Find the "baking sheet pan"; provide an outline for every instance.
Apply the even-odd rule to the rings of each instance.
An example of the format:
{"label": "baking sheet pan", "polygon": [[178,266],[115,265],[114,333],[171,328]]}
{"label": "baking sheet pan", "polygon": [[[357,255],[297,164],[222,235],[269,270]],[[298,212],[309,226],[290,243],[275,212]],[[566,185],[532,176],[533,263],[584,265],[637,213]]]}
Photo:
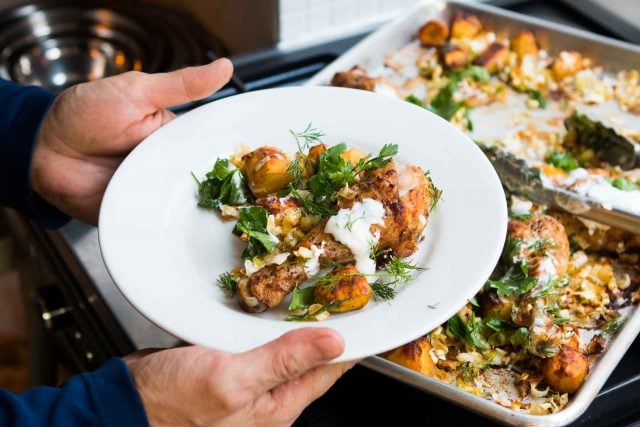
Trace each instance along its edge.
{"label": "baking sheet pan", "polygon": [[[327,85],[335,73],[359,65],[367,69],[375,69],[383,63],[385,54],[393,52],[412,40],[418,28],[429,19],[437,18],[449,21],[454,11],[460,10],[477,15],[485,27],[493,30],[498,35],[510,34],[525,28],[533,31],[542,47],[552,53],[562,50],[577,50],[604,66],[610,72],[635,68],[640,62],[640,47],[610,39],[572,28],[555,24],[485,5],[451,1],[432,1],[421,4],[380,29],[352,48],[309,81],[307,85]],[[635,307],[623,326],[612,340],[604,354],[600,356],[592,366],[589,375],[577,393],[571,396],[568,406],[557,412],[549,415],[532,415],[515,412],[489,400],[475,396],[454,386],[415,372],[377,356],[363,360],[362,365],[504,424],[530,426],[551,426],[566,425],[577,419],[588,407],[640,331],[640,311]],[[523,192],[534,201],[571,211],[584,217],[640,234],[640,217],[618,210],[609,210],[580,196],[564,190],[547,188],[540,185],[531,185]],[[493,162],[504,181],[521,179],[512,175],[519,173],[510,162]]]}

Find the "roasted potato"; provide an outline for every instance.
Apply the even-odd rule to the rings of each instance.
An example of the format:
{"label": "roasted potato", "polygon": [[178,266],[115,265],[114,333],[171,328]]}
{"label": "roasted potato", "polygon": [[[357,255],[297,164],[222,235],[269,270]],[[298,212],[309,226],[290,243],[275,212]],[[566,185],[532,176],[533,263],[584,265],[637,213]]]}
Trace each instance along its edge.
{"label": "roasted potato", "polygon": [[516,54],[520,59],[527,55],[537,55],[538,51],[538,47],[537,42],[534,35],[531,31],[524,30],[519,32],[511,38],[510,42],[511,46],[511,50],[516,53]]}
{"label": "roasted potato", "polygon": [[321,143],[314,146],[310,147],[307,155],[304,162],[305,178],[308,178],[313,175],[316,171],[316,166],[322,152],[326,151],[327,146]]}
{"label": "roasted potato", "polygon": [[583,68],[583,57],[579,52],[571,51],[561,51],[551,66],[551,70],[554,78],[557,80],[562,80],[567,77],[574,75]]}
{"label": "roasted potato", "polygon": [[503,65],[507,63],[509,56],[509,49],[501,43],[497,42],[494,42],[487,46],[473,62],[476,65],[484,66],[490,73],[495,73],[500,70]]}
{"label": "roasted potato", "polygon": [[353,148],[352,148],[343,152],[341,156],[344,160],[354,165],[358,163],[358,161],[367,156],[367,154],[357,149]]}
{"label": "roasted potato", "polygon": [[372,295],[372,290],[367,280],[363,275],[359,274],[354,265],[348,265],[342,268],[335,268],[331,274],[336,277],[328,284],[320,284],[314,287],[315,302],[324,305],[334,302],[339,302],[336,306],[329,309],[330,312],[335,313],[345,312],[360,309],[368,303]]}
{"label": "roasted potato", "polygon": [[465,48],[461,46],[450,43],[446,43],[442,49],[441,52],[442,61],[448,69],[453,69],[466,67],[470,61],[470,55],[469,51]]}
{"label": "roasted potato", "polygon": [[481,22],[477,16],[473,15],[468,15],[461,12],[457,12],[453,20],[451,27],[451,36],[454,38],[469,38],[473,37],[481,31],[482,27]]}
{"label": "roasted potato", "polygon": [[436,367],[430,355],[431,345],[429,341],[425,336],[420,338],[393,350],[383,355],[388,360],[428,376],[434,376],[436,371]]}
{"label": "roasted potato", "polygon": [[269,146],[264,146],[242,156],[243,165],[241,171],[244,176],[251,191],[256,198],[262,197],[280,190],[286,187],[292,179],[288,171],[290,160],[284,152],[277,148]]}
{"label": "roasted potato", "polygon": [[589,365],[587,357],[578,351],[573,349],[567,345],[563,345],[557,355],[543,360],[541,368],[543,376],[546,382],[555,390],[562,393],[574,393],[581,385],[589,371]]}
{"label": "roasted potato", "polygon": [[424,46],[443,46],[449,37],[449,28],[445,22],[435,19],[429,21],[420,28],[417,38]]}
{"label": "roasted potato", "polygon": [[499,296],[495,290],[490,290],[485,292],[481,295],[480,302],[483,317],[490,317],[505,322],[511,322],[511,313],[514,302],[505,296]]}
{"label": "roasted potato", "polygon": [[374,91],[376,84],[376,79],[368,76],[365,70],[357,66],[348,71],[337,72],[331,80],[331,86],[352,88],[357,89],[370,91]]}

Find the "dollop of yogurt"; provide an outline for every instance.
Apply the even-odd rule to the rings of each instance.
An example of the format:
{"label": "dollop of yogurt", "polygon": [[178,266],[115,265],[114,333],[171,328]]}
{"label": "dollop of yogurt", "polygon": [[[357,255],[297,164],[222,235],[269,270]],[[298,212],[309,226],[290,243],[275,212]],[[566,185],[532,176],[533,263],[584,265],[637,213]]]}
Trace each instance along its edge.
{"label": "dollop of yogurt", "polygon": [[336,240],[350,249],[354,256],[356,263],[356,267],[359,272],[365,274],[374,274],[376,270],[376,262],[370,258],[371,254],[371,249],[376,246],[379,240],[380,236],[379,232],[372,233],[370,229],[373,224],[384,225],[384,217],[385,211],[383,205],[378,201],[368,198],[356,203],[349,209],[340,209],[336,215],[330,217],[325,227],[325,233],[333,235]]}

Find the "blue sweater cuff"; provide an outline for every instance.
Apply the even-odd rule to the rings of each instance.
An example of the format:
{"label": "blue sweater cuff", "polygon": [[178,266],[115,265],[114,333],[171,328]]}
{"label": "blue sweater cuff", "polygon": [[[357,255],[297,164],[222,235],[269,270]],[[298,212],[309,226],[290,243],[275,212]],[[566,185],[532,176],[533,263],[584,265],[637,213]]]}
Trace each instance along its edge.
{"label": "blue sweater cuff", "polygon": [[148,426],[146,414],[140,397],[133,383],[128,367],[121,359],[114,358],[95,372],[82,374],[71,377],[60,388],[48,387],[37,387],[20,394],[13,394],[0,389],[0,426],[61,427],[71,426],[142,427]]}
{"label": "blue sweater cuff", "polygon": [[95,404],[99,419],[104,421],[103,425],[116,427],[129,426],[148,426],[146,414],[140,397],[135,387],[126,363],[121,358],[115,358],[93,373],[86,373],[82,375],[90,395],[95,397]]}
{"label": "blue sweater cuff", "polygon": [[14,208],[33,219],[46,228],[53,228],[63,226],[70,218],[49,204],[33,191],[31,183],[31,161],[39,130],[46,113],[56,97],[39,87],[26,87],[0,80],[0,203]]}

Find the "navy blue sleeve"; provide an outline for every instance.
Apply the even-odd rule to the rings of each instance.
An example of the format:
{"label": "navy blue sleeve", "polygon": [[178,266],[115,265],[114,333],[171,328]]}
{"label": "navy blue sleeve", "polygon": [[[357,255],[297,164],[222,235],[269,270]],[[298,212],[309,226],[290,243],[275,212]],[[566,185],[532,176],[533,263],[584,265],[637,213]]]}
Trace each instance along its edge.
{"label": "navy blue sleeve", "polygon": [[141,427],[148,426],[146,415],[140,398],[134,386],[126,364],[120,359],[114,358],[97,371],[73,376],[61,388],[45,387],[38,387],[18,395],[0,390],[0,426],[27,426],[31,427],[46,426],[106,426],[123,427],[132,426]]}
{"label": "navy blue sleeve", "polygon": [[41,123],[55,96],[42,89],[34,86],[25,87],[0,79],[0,205],[12,207],[27,216],[35,220],[41,225],[48,228],[58,227],[69,221],[68,217],[42,199],[31,187],[31,159],[34,146]]}

